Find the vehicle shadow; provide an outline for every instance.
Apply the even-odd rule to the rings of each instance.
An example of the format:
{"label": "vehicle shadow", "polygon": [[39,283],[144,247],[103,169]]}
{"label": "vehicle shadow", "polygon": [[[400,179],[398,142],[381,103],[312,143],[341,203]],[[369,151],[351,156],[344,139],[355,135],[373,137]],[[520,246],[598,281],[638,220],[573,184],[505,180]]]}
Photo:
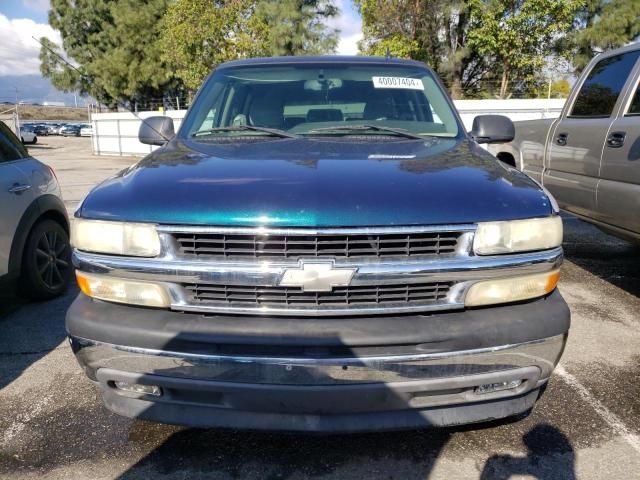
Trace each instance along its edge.
{"label": "vehicle shadow", "polygon": [[523,441],[528,451],[527,455],[523,457],[515,456],[509,454],[495,455],[489,458],[486,462],[480,477],[481,480],[506,480],[514,476],[527,476],[539,479],[553,479],[576,480],[575,467],[575,453],[568,438],[554,426],[547,424],[538,424],[523,436]]}
{"label": "vehicle shadow", "polygon": [[[392,457],[399,461],[409,461],[412,466],[403,470],[402,478],[406,480],[427,479],[452,433],[449,429],[432,430],[385,434],[381,433],[318,436],[314,435],[275,434],[252,432],[190,429],[175,433],[161,445],[117,478],[121,480],[129,480],[153,477],[160,473],[168,478],[179,477],[189,478],[195,472],[206,473],[207,478],[263,478],[276,479],[321,477],[326,478],[343,478],[340,472],[348,470],[351,478],[379,478],[372,463],[381,458]],[[385,436],[385,442],[380,441],[381,434]],[[392,478],[385,471],[384,478]]]}
{"label": "vehicle shadow", "polygon": [[39,143],[35,144],[29,144],[24,146],[26,146],[28,151],[33,150],[31,149],[38,150],[47,150],[59,148],[59,147],[42,144]]}
{"label": "vehicle shadow", "polygon": [[23,371],[57,347],[66,337],[64,321],[66,311],[78,292],[74,284],[62,297],[46,302],[30,302],[17,296],[10,288],[4,288],[0,294],[0,301],[3,305],[0,309],[0,391],[21,375]]}
{"label": "vehicle shadow", "polygon": [[[401,478],[405,480],[422,480],[430,477],[438,460],[445,456],[445,450],[452,437],[470,431],[479,431],[500,428],[512,421],[508,419],[463,427],[416,430],[396,432],[320,436],[299,434],[277,434],[209,429],[188,429],[177,432],[118,477],[122,480],[154,477],[158,475],[168,478],[189,478],[193,475],[204,475],[208,478],[271,478],[276,479],[321,477],[326,478]],[[575,480],[575,452],[568,438],[556,427],[543,423],[535,426],[524,434],[522,440],[527,449],[526,455],[497,454],[488,458],[479,475],[480,480],[508,479],[523,476],[540,480]],[[404,466],[393,473],[399,464]]]}
{"label": "vehicle shadow", "polygon": [[595,227],[585,222],[567,214],[563,214],[565,235],[563,246],[566,259],[571,262],[598,277],[618,287],[635,296],[640,298],[640,271],[638,267],[640,263],[640,246],[636,244],[606,234]]}

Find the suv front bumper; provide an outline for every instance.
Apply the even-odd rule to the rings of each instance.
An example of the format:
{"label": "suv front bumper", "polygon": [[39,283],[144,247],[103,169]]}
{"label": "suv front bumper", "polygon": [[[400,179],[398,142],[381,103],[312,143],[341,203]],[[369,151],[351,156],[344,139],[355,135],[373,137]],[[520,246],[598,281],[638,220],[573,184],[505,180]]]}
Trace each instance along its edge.
{"label": "suv front bumper", "polygon": [[[421,315],[302,319],[207,316],[114,305],[79,296],[67,314],[67,327],[76,357],[90,378],[99,383],[106,406],[112,411],[130,417],[201,427],[223,427],[299,431],[341,432],[465,424],[510,416],[530,410],[560,357],[569,327],[569,311],[559,292],[555,292],[546,298],[521,304],[456,312]],[[160,387],[161,395],[140,394],[116,387],[116,381]],[[501,385],[516,381],[515,387],[478,394],[478,386],[495,384]]]}

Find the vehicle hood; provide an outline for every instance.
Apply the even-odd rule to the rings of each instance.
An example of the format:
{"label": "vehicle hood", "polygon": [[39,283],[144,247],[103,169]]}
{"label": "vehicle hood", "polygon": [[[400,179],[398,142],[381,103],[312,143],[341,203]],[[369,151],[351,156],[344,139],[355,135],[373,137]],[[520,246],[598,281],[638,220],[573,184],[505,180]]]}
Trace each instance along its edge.
{"label": "vehicle hood", "polygon": [[84,201],[76,215],[87,218],[180,224],[243,226],[265,225],[310,227],[339,226],[434,225],[548,216],[553,212],[549,200],[539,186],[525,175],[503,164],[472,141],[440,138],[417,140],[364,136],[359,138],[305,139],[257,139],[231,143],[206,143],[176,140],[96,187]]}

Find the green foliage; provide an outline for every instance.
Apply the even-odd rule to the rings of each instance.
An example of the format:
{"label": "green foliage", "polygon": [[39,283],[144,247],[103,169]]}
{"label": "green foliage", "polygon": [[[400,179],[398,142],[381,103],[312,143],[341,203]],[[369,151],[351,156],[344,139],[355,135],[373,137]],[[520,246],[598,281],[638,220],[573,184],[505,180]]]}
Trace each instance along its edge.
{"label": "green foliage", "polygon": [[570,82],[565,78],[550,81],[538,76],[529,84],[530,88],[525,92],[529,98],[537,98],[566,99],[570,93],[571,87]]}
{"label": "green foliage", "polygon": [[488,68],[481,57],[466,45],[470,19],[468,2],[463,1],[427,0],[355,0],[363,19],[363,31],[364,37],[359,47],[364,54],[379,55],[386,53],[387,49],[393,56],[408,57],[426,62],[437,72],[450,87],[453,97],[460,97],[463,89],[477,89],[479,81]]}
{"label": "green foliage", "polygon": [[258,2],[256,14],[267,26],[267,47],[269,55],[278,56],[331,53],[335,50],[337,43],[337,31],[327,29],[324,21],[337,15],[338,10],[331,0],[273,0],[267,1],[263,0]]}
{"label": "green foliage", "polygon": [[322,21],[335,15],[338,11],[330,0],[264,0],[260,1],[240,0],[176,0],[170,6],[161,23],[160,45],[163,52],[162,57],[175,71],[176,76],[182,80],[187,88],[194,90],[198,88],[206,76],[219,64],[229,60],[258,56],[310,54],[326,53],[335,49],[338,33],[328,30]]}
{"label": "green foliage", "polygon": [[574,20],[574,31],[558,44],[558,53],[564,56],[573,66],[578,73],[583,70],[596,53],[603,50],[620,47],[640,37],[640,0],[585,0],[579,10]]}
{"label": "green foliage", "polygon": [[355,0],[362,15],[364,38],[360,46],[362,53],[379,55],[387,50],[394,55],[425,61],[441,76],[455,98],[462,96],[480,98],[497,95],[504,97],[514,93],[523,94],[535,91],[539,82],[545,60],[552,52],[557,40],[571,28],[576,11],[583,1],[574,0]]}
{"label": "green foliage", "polygon": [[[57,88],[66,91],[76,90],[93,96],[103,103],[113,106],[119,101],[133,102],[161,96],[165,90],[176,87],[176,82],[166,64],[162,61],[157,43],[159,21],[165,13],[169,0],[52,0],[49,15],[49,24],[61,33],[64,48],[60,49],[46,39],[42,39],[43,43],[58,54],[53,54],[46,48],[40,49],[41,73],[50,79]],[[79,72],[64,63],[59,56],[65,57],[78,67]]]}
{"label": "green foliage", "polygon": [[[41,71],[59,89],[87,93],[110,105],[123,100],[131,103],[161,97],[166,93],[184,88],[195,90],[211,70],[224,61],[257,56],[333,53],[337,43],[337,33],[324,23],[338,13],[334,0],[51,0],[50,25],[61,33],[63,44],[61,49],[46,39],[40,53]],[[362,15],[364,36],[358,47],[365,54],[417,59],[426,62],[439,74],[455,98],[507,97],[513,95],[548,95],[548,78],[561,78],[568,73],[558,68],[558,59],[580,71],[599,50],[621,46],[640,36],[640,0],[353,0]],[[565,96],[566,80],[552,83],[552,96]],[[69,59],[81,72],[66,65],[59,56]]]}
{"label": "green foliage", "polygon": [[547,95],[551,98],[557,98],[564,99],[568,98],[571,89],[571,85],[567,79],[561,79],[552,82],[551,85],[550,91]]}
{"label": "green foliage", "polygon": [[208,0],[177,0],[171,4],[161,22],[159,44],[162,52],[162,57],[174,70],[176,76],[182,80],[187,89],[196,90],[214,67],[223,62],[233,59],[264,55],[268,52],[267,45],[268,34],[266,25],[262,19],[255,15],[256,2],[245,0],[231,0],[215,2]]}
{"label": "green foliage", "polygon": [[[210,71],[221,62],[233,59],[264,55],[320,54],[334,51],[337,41],[337,32],[329,30],[323,22],[338,12],[332,0],[52,0],[48,23],[61,33],[63,41],[62,49],[43,37],[45,47],[40,51],[41,71],[58,89],[88,94],[113,107],[119,100],[131,103],[160,98],[166,93],[185,87],[195,91]],[[61,58],[67,58],[77,69],[69,67]]]}
{"label": "green foliage", "polygon": [[472,19],[472,26],[468,36],[468,43],[475,51],[496,63],[500,69],[500,88],[498,94],[500,98],[505,98],[510,94],[509,85],[512,79],[531,80],[542,70],[547,56],[552,52],[557,37],[564,34],[570,29],[578,4],[576,0],[473,0],[469,1]]}
{"label": "green foliage", "polygon": [[[364,47],[368,55],[379,56],[385,56],[388,54],[396,58],[407,58],[409,59],[418,57],[419,44],[416,40],[412,40],[398,34],[394,34],[390,36],[370,45]],[[363,48],[364,43],[360,42],[360,48]]]}
{"label": "green foliage", "polygon": [[436,0],[420,0],[416,1],[398,0],[353,0],[361,13],[363,28],[363,38],[359,46],[362,52],[369,55],[385,55],[388,49],[393,56],[408,57],[428,62],[432,67],[437,68],[440,62],[440,42],[433,35],[441,26],[441,22],[436,20],[434,15],[428,15],[428,11],[436,11],[445,6],[447,2]]}

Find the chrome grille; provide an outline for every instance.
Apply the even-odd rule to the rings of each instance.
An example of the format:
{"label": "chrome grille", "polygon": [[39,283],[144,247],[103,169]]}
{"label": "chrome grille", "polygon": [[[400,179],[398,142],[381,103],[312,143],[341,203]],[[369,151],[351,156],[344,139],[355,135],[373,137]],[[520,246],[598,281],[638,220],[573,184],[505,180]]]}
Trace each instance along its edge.
{"label": "chrome grille", "polygon": [[229,306],[239,305],[250,308],[271,307],[316,308],[373,307],[393,304],[416,305],[428,305],[442,303],[447,297],[453,282],[432,282],[432,283],[398,284],[371,286],[358,286],[336,287],[330,292],[307,292],[295,287],[275,287],[199,284],[183,284],[190,304],[208,306]]}
{"label": "chrome grille", "polygon": [[457,231],[435,231],[433,232],[366,234],[333,234],[329,235],[299,234],[276,235],[246,234],[232,234],[195,232],[173,233],[180,255],[190,257],[282,259],[296,260],[303,258],[374,258],[452,255],[457,251],[462,232]]}

